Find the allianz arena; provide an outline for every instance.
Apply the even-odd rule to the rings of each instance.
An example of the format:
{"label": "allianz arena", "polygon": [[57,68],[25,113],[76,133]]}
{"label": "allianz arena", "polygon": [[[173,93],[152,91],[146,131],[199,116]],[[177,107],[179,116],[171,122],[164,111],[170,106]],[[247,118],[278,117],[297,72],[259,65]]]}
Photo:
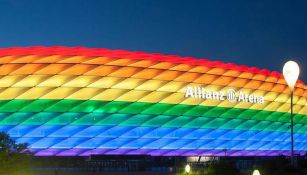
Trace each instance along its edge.
{"label": "allianz arena", "polygon": [[[224,156],[225,152],[230,156],[266,156],[289,155],[291,150],[290,137],[290,92],[283,77],[280,73],[257,68],[216,61],[158,54],[102,49],[55,47],[30,47],[26,48],[10,48],[0,49],[0,131],[6,132],[19,143],[28,143],[31,150],[38,156],[83,156],[99,154],[108,155],[194,156]],[[295,154],[307,154],[307,107],[306,103],[307,87],[300,80],[296,86],[294,94],[294,146]]]}

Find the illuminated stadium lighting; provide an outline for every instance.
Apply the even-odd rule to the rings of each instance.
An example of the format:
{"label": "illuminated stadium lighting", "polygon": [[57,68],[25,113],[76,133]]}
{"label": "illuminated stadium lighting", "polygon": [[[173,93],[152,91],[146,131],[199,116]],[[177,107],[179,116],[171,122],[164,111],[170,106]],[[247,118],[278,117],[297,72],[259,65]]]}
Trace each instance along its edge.
{"label": "illuminated stadium lighting", "polygon": [[[227,156],[264,156],[291,155],[288,127],[289,123],[288,113],[289,107],[287,88],[282,74],[262,69],[208,60],[139,52],[133,52],[118,50],[58,47],[0,48],[1,77],[0,82],[0,131],[6,132],[19,143],[27,142],[36,156],[86,156],[95,154],[114,155],[189,156],[224,156],[227,149]],[[306,86],[299,80],[296,85],[294,97],[297,101],[294,106],[295,146],[295,152],[302,155],[307,152]],[[198,88],[190,94],[186,95],[187,87]],[[206,91],[203,96],[202,90]]]}
{"label": "illuminated stadium lighting", "polygon": [[299,67],[297,63],[293,61],[289,61],[287,62],[286,62],[283,68],[283,74],[286,81],[290,89],[291,93],[290,98],[291,98],[290,105],[290,111],[291,126],[290,124],[291,130],[291,165],[294,166],[294,138],[293,133],[294,135],[293,117],[293,98],[294,88],[298,78],[300,71]]}
{"label": "illuminated stadium lighting", "polygon": [[258,171],[257,169],[253,171],[252,175],[261,175],[259,171],[259,169]]}
{"label": "illuminated stadium lighting", "polygon": [[190,173],[191,169],[190,165],[188,163],[185,167],[185,171],[188,175]]}

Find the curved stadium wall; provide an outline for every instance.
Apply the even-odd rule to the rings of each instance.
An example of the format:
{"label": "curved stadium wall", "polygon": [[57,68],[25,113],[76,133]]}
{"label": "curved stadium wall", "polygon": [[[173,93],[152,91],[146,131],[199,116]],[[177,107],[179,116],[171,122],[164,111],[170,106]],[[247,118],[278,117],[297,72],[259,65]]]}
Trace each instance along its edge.
{"label": "curved stadium wall", "polygon": [[[290,154],[290,130],[289,125],[290,117],[289,113],[290,105],[289,90],[281,74],[263,69],[214,61],[184,57],[117,50],[57,47],[0,48],[0,131],[5,131],[19,143],[27,142],[36,156],[83,156],[95,154],[147,154],[155,156],[173,156],[177,155],[188,156],[206,155],[219,156],[226,152],[228,156],[263,156],[286,155]],[[306,103],[307,87],[299,80],[294,95],[294,125],[295,152],[299,154],[307,154],[307,108]],[[262,97],[264,101],[256,103],[242,100],[232,101],[226,100],[226,95],[219,99],[209,98],[201,92],[216,92],[226,94],[229,90],[247,94]]]}

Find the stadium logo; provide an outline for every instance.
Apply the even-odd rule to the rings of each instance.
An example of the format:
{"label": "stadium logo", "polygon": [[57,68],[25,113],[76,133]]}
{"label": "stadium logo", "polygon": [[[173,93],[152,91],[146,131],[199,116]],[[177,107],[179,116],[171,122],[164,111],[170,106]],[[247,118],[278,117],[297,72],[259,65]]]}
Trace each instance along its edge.
{"label": "stadium logo", "polygon": [[241,91],[236,91],[233,89],[229,89],[225,91],[218,91],[206,90],[205,88],[199,87],[195,87],[189,86],[186,88],[185,97],[188,98],[197,98],[201,99],[218,100],[222,101],[227,100],[230,102],[241,102],[254,103],[263,104],[264,102],[264,98],[263,96],[259,96],[252,94],[247,94]]}

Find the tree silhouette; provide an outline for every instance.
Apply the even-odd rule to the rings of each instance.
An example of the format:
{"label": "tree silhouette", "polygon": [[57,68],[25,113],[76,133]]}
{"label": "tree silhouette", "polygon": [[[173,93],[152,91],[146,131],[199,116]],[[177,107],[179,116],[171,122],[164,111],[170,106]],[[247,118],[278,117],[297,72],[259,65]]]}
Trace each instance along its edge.
{"label": "tree silhouette", "polygon": [[31,170],[30,165],[30,159],[32,155],[28,149],[28,145],[25,143],[19,144],[14,141],[9,135],[4,132],[0,132],[0,175],[4,174],[17,175],[22,174],[26,175],[31,174],[30,171]]}

